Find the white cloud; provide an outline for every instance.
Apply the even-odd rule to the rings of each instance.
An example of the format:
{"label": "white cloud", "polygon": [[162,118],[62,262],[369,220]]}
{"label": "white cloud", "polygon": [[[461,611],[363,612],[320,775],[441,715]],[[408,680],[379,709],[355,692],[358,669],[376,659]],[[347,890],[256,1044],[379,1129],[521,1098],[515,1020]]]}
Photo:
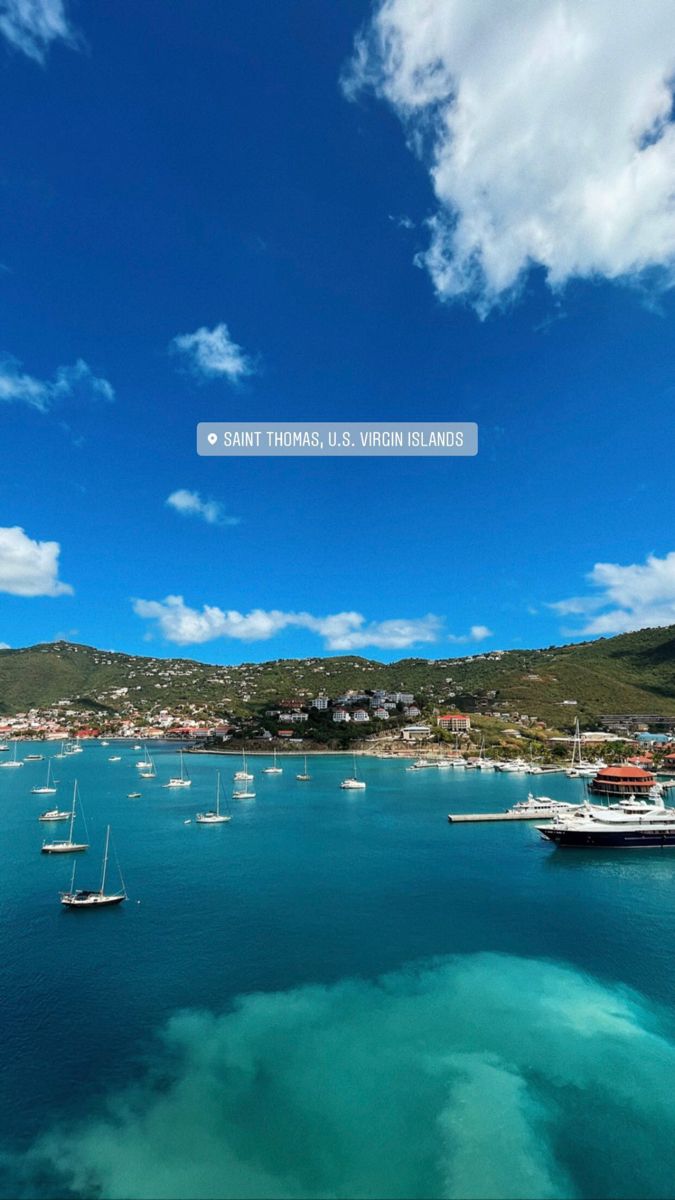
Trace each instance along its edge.
{"label": "white cloud", "polygon": [[18,361],[11,357],[5,357],[0,362],[0,401],[25,403],[42,412],[48,411],[56,401],[82,396],[113,401],[115,393],[112,385],[104,378],[95,376],[86,362],[80,358],[72,365],[59,366],[52,380],[41,380],[22,372]]}
{"label": "white cloud", "polygon": [[203,326],[193,333],[175,336],[170,344],[170,349],[185,354],[193,374],[206,378],[223,377],[234,383],[255,372],[255,365],[232,339],[226,323],[220,323],[210,330]]}
{"label": "white cloud", "polygon": [[650,627],[666,626],[675,623],[675,550],[662,559],[650,554],[644,564],[623,565],[598,562],[588,576],[589,581],[598,591],[594,594],[562,600],[550,606],[560,615],[576,615],[585,617],[586,621],[579,633],[593,635],[609,635]]}
{"label": "white cloud", "polygon": [[19,50],[42,65],[52,42],[61,41],[72,47],[77,44],[77,38],[74,30],[68,22],[63,0],[0,0],[0,32],[14,48]]}
{"label": "white cloud", "polygon": [[60,544],[56,542],[42,542],[29,538],[21,527],[0,527],[0,592],[27,597],[73,594],[73,588],[58,579]]}
{"label": "white cloud", "polygon": [[184,516],[192,516],[200,518],[209,524],[233,526],[239,524],[239,518],[227,515],[221,502],[214,500],[203,500],[198,492],[185,489],[179,489],[170,494],[165,504]]}
{"label": "white cloud", "polygon": [[0,650],[7,650],[11,649],[11,647],[8,643],[2,642],[0,642]]}
{"label": "white cloud", "polygon": [[484,625],[472,625],[468,634],[460,635],[449,635],[447,640],[457,644],[465,644],[471,642],[479,642],[485,640],[494,636],[493,631],[488,627]]}
{"label": "white cloud", "polygon": [[367,647],[403,649],[417,643],[435,641],[440,633],[441,619],[432,615],[417,619],[405,619],[368,622],[359,612],[345,612],[318,617],[309,613],[254,609],[247,614],[206,605],[200,610],[187,606],[182,596],[170,595],[162,601],[134,600],[133,607],[138,616],[155,622],[159,633],[168,641],[183,645],[207,642],[219,638],[231,638],[244,641],[268,640],[286,628],[302,628],[321,636],[328,650],[353,650]]}
{"label": "white cloud", "polygon": [[542,266],[554,290],[574,278],[636,279],[652,268],[663,268],[661,286],[672,286],[675,276],[675,126],[670,120],[675,54],[675,6],[668,0],[617,7],[613,0],[560,0],[554,4],[517,0],[501,5],[492,0],[380,0],[370,26],[360,34],[342,87],[349,98],[368,87],[390,104],[405,126],[410,146],[427,164],[438,208],[429,222],[430,244],[416,261],[427,268],[440,298],[468,300],[481,315],[516,294],[532,264]]}

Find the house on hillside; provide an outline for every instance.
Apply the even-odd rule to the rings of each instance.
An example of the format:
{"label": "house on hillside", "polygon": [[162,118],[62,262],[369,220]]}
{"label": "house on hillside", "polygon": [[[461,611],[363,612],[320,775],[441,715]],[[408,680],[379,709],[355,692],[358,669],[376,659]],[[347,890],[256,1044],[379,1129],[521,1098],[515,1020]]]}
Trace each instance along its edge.
{"label": "house on hillside", "polygon": [[453,733],[466,732],[470,729],[471,725],[470,716],[458,713],[449,713],[441,715],[437,718],[437,725],[441,728]]}

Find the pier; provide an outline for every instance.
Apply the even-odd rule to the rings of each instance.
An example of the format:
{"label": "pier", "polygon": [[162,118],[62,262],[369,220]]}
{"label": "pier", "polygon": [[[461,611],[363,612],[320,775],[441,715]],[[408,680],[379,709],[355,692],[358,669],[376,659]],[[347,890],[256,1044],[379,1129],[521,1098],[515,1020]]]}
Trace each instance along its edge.
{"label": "pier", "polygon": [[536,814],[521,812],[508,811],[493,813],[480,813],[448,814],[449,823],[462,823],[506,821],[534,821],[551,819],[554,815],[554,809]]}

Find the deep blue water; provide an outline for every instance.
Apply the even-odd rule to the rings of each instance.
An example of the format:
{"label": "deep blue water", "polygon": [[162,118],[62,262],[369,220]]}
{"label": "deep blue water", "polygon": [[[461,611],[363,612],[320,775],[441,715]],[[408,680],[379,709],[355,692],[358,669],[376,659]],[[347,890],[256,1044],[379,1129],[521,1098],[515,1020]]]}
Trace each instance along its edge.
{"label": "deep blue water", "polygon": [[[662,1018],[675,999],[675,852],[608,853],[560,851],[541,841],[532,823],[449,826],[447,812],[504,809],[533,789],[563,799],[581,799],[583,783],[560,776],[530,778],[472,771],[406,771],[404,763],[362,758],[358,766],[368,785],[366,793],[340,791],[339,780],[351,771],[351,760],[338,756],[310,757],[311,783],[295,781],[303,759],[283,757],[284,775],[267,777],[260,772],[270,759],[251,757],[257,799],[231,802],[232,821],[214,828],[184,823],[214,799],[215,771],[221,769],[226,797],[239,761],[231,757],[187,756],[193,787],[175,792],[161,788],[179,762],[174,748],[156,749],[157,780],[139,780],[133,763],[142,756],[129,745],[88,743],[84,753],[54,763],[60,807],[68,807],[76,776],[91,846],[77,864],[79,886],[97,886],[105,827],[110,821],[130,900],[120,908],[84,914],[62,911],[57,892],[69,883],[73,859],[40,855],[42,837],[65,836],[66,825],[44,826],[35,819],[54,799],[29,794],[45,773],[45,762],[0,771],[0,896],[3,937],[1,1000],[3,1146],[10,1154],[8,1194],[12,1194],[12,1153],[29,1147],[58,1121],[78,1122],[147,1070],[157,1035],[176,1011],[188,1008],[226,1014],[234,998],[252,993],[290,993],[306,984],[334,985],[348,977],[369,981],[419,960],[486,952],[563,964],[613,990],[618,983],[640,993]],[[665,1195],[662,1182],[645,1180],[642,1194]],[[602,1178],[584,1182],[583,1170],[574,1187],[603,1189]],[[53,1183],[30,1183],[31,1194],[48,1196]],[[532,998],[522,994],[524,1027]],[[122,755],[120,764],[106,761],[113,751]],[[32,747],[52,754],[58,747]]]}

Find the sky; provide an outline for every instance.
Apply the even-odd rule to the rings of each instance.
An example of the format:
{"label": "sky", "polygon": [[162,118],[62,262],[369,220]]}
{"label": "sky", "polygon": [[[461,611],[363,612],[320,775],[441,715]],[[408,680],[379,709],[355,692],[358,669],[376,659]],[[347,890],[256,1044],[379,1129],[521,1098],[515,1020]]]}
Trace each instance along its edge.
{"label": "sky", "polygon": [[[53,0],[0,0],[0,646],[17,647],[61,638],[132,653],[191,657],[221,663],[352,652],[386,661],[411,655],[434,658],[587,639],[675,621],[675,511],[672,463],[675,197],[675,7],[667,0],[616,12],[613,3],[476,0],[277,0],[196,0],[177,4]],[[476,458],[205,459],[194,451],[197,421],[276,420],[476,421],[480,449]]]}

